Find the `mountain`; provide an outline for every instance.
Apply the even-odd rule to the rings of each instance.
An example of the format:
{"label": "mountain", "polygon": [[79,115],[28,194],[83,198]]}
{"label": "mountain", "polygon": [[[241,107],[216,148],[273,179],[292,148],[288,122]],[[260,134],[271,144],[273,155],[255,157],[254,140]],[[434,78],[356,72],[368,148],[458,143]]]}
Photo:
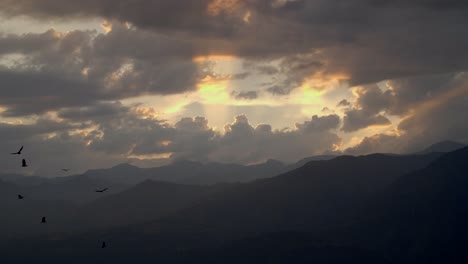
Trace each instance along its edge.
{"label": "mountain", "polygon": [[[341,246],[318,241],[317,237],[327,231],[354,223],[358,218],[356,214],[362,210],[372,197],[384,191],[403,175],[425,167],[444,154],[435,153],[426,155],[402,156],[391,156],[379,154],[358,157],[344,156],[326,161],[313,161],[298,169],[276,177],[241,184],[213,186],[193,186],[147,181],[121,193],[108,196],[78,208],[70,214],[71,219],[68,225],[88,226],[97,223],[97,230],[79,235],[74,228],[70,235],[62,235],[47,239],[41,238],[9,242],[5,248],[13,248],[7,251],[11,259],[19,259],[23,256],[33,256],[37,259],[58,259],[55,264],[67,259],[90,263],[104,261],[135,261],[139,263],[161,262],[166,263],[186,263],[190,260],[201,260],[197,263],[271,263],[274,259],[281,263],[289,263],[285,259],[297,263],[312,261],[316,263],[348,263],[355,260],[361,263],[387,263],[372,252],[353,246]],[[99,251],[99,243],[105,239],[109,245],[109,251]]]}
{"label": "mountain", "polygon": [[410,172],[423,168],[443,154],[437,153],[425,155],[403,156],[392,156],[377,154],[357,157],[343,156],[327,161],[313,161],[298,169],[270,179],[258,180],[251,183],[243,184],[212,196],[196,205],[175,215],[147,225],[144,230],[177,230],[180,226],[191,226],[193,230],[202,229],[223,236],[239,237],[248,234],[286,230],[307,231],[317,234],[330,229],[346,225],[354,219],[355,215],[368,201],[375,194],[383,190],[397,179]]}
{"label": "mountain", "polygon": [[468,147],[449,153],[431,163],[427,167],[409,174],[399,179],[374,199],[365,213],[361,214],[359,222],[355,224],[342,236],[347,238],[349,243],[358,244],[381,251],[386,255],[392,258],[395,263],[466,263],[468,259],[466,251],[468,244],[468,182]]}
{"label": "mountain", "polygon": [[335,158],[339,156],[336,155],[318,155],[320,156],[315,156],[309,157],[302,159],[295,163],[289,165],[285,167],[282,171],[282,173],[283,173],[299,168],[312,161],[330,160]]}
{"label": "mountain", "polygon": [[[100,197],[120,192],[130,187],[131,186],[101,179],[90,178],[85,175],[79,175],[77,176],[73,176],[61,178],[50,179],[48,182],[32,186],[26,186],[22,187],[24,195],[31,199],[37,200],[52,201],[54,200],[59,201],[67,201],[79,204],[82,204],[96,199]],[[104,193],[96,193],[95,189],[110,188]]]}
{"label": "mountain", "polygon": [[36,176],[27,176],[16,174],[1,174],[0,177],[1,180],[12,183],[22,186],[32,186],[41,184],[49,182],[50,179],[42,177]]}
{"label": "mountain", "polygon": [[70,226],[76,221],[75,227],[83,230],[101,228],[110,228],[114,227],[141,223],[156,219],[177,212],[194,204],[213,193],[222,191],[230,187],[229,185],[197,186],[183,185],[165,182],[158,182],[148,180],[124,191],[101,198],[80,207],[71,216]]}
{"label": "mountain", "polygon": [[146,180],[163,181],[182,184],[201,185],[210,185],[220,183],[248,182],[257,179],[272,177],[280,173],[285,166],[283,163],[273,160],[268,160],[267,162],[259,164],[246,166],[237,164],[209,163],[205,164],[197,162],[187,161],[179,161],[169,165],[153,168],[140,168],[127,164],[122,164],[110,169],[92,170],[84,174],[90,178],[116,182],[124,184],[137,184]]}
{"label": "mountain", "polygon": [[[27,222],[21,223],[28,231],[42,236],[36,238],[7,240],[2,245],[4,259],[24,262],[46,260],[50,263],[81,263],[124,262],[155,263],[383,263],[463,263],[467,262],[468,232],[468,175],[468,147],[451,153],[432,153],[424,155],[390,155],[376,154],[356,157],[342,156],[330,160],[312,161],[302,167],[276,177],[245,183],[204,186],[193,186],[162,182],[146,181],[120,193],[110,195],[70,210],[66,205],[54,204],[42,208],[38,203],[36,207],[52,215],[51,221],[63,220],[55,217],[55,212],[62,209],[70,217],[64,229],[55,229],[55,223],[45,228],[36,222],[34,206],[18,206],[13,213],[28,214]],[[103,251],[100,247],[101,240],[108,242],[108,248]],[[96,228],[83,233],[79,226]],[[70,234],[62,233],[69,227]],[[199,166],[189,162],[186,166]]]}
{"label": "mountain", "polygon": [[4,181],[0,179],[0,205],[13,202],[17,199],[17,195],[21,193],[21,188],[14,184],[7,182]]}
{"label": "mountain", "polygon": [[330,264],[337,263],[367,263],[371,264],[388,263],[384,258],[373,252],[364,249],[348,246],[344,246],[330,245],[323,242],[318,242],[316,238],[308,233],[294,232],[275,232],[242,239],[237,241],[231,242],[218,248],[207,250],[200,250],[187,254],[183,263],[188,263],[195,258],[198,263],[224,263],[228,264],[241,263],[324,263]]}
{"label": "mountain", "polygon": [[[175,264],[190,263],[225,264],[244,263],[248,264],[295,263],[338,264],[358,263],[363,264],[389,264],[382,257],[371,251],[350,246],[330,245],[316,240],[311,234],[295,232],[275,232],[247,238],[211,247],[197,246],[190,248],[183,247],[183,242],[173,242],[177,239],[192,240],[190,244],[194,245],[198,242],[203,245],[203,237],[178,237],[174,239],[167,237],[136,236],[132,234],[121,234],[120,239],[112,236],[106,236],[97,234],[77,237],[72,240],[47,240],[25,241],[9,243],[4,247],[10,249],[2,254],[2,259],[9,263],[31,263],[35,262],[54,263],[85,263],[89,264],[108,263],[170,263]],[[100,241],[105,238],[108,246],[105,250],[100,248]],[[128,239],[122,239],[122,235],[126,235]]]}
{"label": "mountain", "polygon": [[425,154],[435,152],[441,152],[445,153],[450,152],[466,147],[466,145],[458,142],[450,141],[444,141],[433,144],[424,150],[418,153],[421,154]]}

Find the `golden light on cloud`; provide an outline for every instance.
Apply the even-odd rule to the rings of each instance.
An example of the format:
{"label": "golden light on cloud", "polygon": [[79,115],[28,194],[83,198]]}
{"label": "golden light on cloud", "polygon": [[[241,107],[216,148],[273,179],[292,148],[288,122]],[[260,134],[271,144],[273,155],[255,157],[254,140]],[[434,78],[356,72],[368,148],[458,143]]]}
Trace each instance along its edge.
{"label": "golden light on cloud", "polygon": [[83,77],[88,77],[90,68],[88,67],[86,67],[82,69],[81,73]]}
{"label": "golden light on cloud", "polygon": [[148,160],[166,159],[169,159],[173,153],[164,153],[160,154],[156,154],[138,155],[128,155],[128,158],[131,159]]}
{"label": "golden light on cloud", "polygon": [[293,93],[296,97],[295,103],[304,104],[318,104],[325,105],[323,98],[324,94],[329,91],[341,87],[342,83],[347,77],[346,75],[335,75],[325,76],[321,74],[316,74],[305,81],[297,90],[297,92]]}
{"label": "golden light on cloud", "polygon": [[105,21],[101,23],[101,28],[105,31],[103,32],[107,33],[111,32],[113,27],[112,23],[108,22],[109,21]]}
{"label": "golden light on cloud", "polygon": [[250,19],[252,15],[251,11],[247,11],[244,16],[243,19],[244,22],[246,23],[250,23]]}
{"label": "golden light on cloud", "polygon": [[140,116],[147,119],[156,119],[160,116],[159,114],[154,108],[150,107],[136,107],[134,111]]}
{"label": "golden light on cloud", "polygon": [[231,15],[236,13],[238,11],[243,8],[245,4],[240,0],[214,0],[208,5],[207,10],[208,14],[212,16],[217,16],[223,14],[227,14]]}
{"label": "golden light on cloud", "polygon": [[226,90],[228,84],[228,80],[217,80],[211,77],[205,77],[198,85],[198,93],[205,103],[209,103],[213,104],[224,103],[229,101],[230,97],[229,93]]}
{"label": "golden light on cloud", "polygon": [[225,61],[237,59],[237,57],[230,55],[209,55],[207,56],[198,56],[193,58],[192,61],[198,63],[206,62],[211,61]]}

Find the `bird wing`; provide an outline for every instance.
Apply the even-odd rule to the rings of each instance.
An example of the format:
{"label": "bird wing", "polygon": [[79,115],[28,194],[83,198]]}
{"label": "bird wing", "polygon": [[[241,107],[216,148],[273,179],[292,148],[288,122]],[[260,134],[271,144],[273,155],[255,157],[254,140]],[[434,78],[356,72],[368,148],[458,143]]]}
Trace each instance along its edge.
{"label": "bird wing", "polygon": [[19,153],[21,153],[22,149],[23,151],[24,146],[22,146],[18,152]]}

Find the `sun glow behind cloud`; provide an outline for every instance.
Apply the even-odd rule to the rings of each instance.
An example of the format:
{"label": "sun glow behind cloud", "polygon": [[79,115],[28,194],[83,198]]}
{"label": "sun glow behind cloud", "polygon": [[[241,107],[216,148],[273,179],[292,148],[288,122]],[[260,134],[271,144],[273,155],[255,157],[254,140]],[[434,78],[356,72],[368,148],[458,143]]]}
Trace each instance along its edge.
{"label": "sun glow behind cloud", "polygon": [[[142,103],[146,107],[152,107],[159,113],[161,118],[173,123],[186,116],[205,116],[209,121],[211,126],[221,132],[224,125],[230,122],[235,115],[246,114],[251,120],[253,125],[266,122],[272,124],[275,129],[281,129],[285,127],[294,127],[295,123],[310,119],[314,115],[324,115],[323,111],[324,107],[330,107],[330,113],[340,113],[334,107],[343,97],[352,96],[346,84],[347,75],[338,75],[328,76],[322,73],[318,73],[310,77],[299,87],[286,96],[279,96],[269,93],[261,83],[269,81],[271,76],[261,76],[253,71],[245,72],[244,61],[237,57],[230,55],[195,56],[192,61],[198,64],[201,69],[208,66],[211,73],[198,81],[195,91],[177,95],[165,96],[148,96],[127,100],[127,102]],[[259,97],[247,100],[238,99],[235,95],[242,91],[256,91]],[[234,78],[241,73],[247,73],[246,78]]]}
{"label": "sun glow behind cloud", "polygon": [[[141,104],[140,113],[142,117],[166,120],[172,125],[184,116],[205,116],[209,121],[211,126],[221,132],[225,124],[231,122],[234,116],[240,114],[246,114],[254,126],[259,123],[271,123],[274,129],[281,129],[285,127],[293,127],[294,123],[309,120],[312,115],[323,115],[322,109],[325,107],[330,108],[330,113],[340,113],[335,108],[336,100],[330,97],[330,93],[334,93],[346,85],[345,82],[349,77],[345,75],[328,75],[320,72],[312,76],[289,94],[284,96],[274,95],[266,91],[266,87],[262,83],[268,82],[272,76],[262,76],[253,70],[246,72],[243,59],[230,54],[214,54],[194,57],[191,62],[198,64],[200,68],[209,67],[213,73],[204,78],[199,80],[194,91],[176,95],[144,96],[122,100],[125,105]],[[119,68],[109,77],[109,83],[118,82],[124,75],[133,73],[133,66],[131,61]],[[362,131],[348,135],[339,135],[347,138],[356,134],[363,135],[384,132],[392,128],[386,127],[370,127]],[[248,100],[237,99],[235,95],[247,91],[255,91],[259,96]],[[229,10],[228,14],[239,8],[234,1],[217,10],[218,15]],[[103,22],[100,26],[99,31],[109,33],[112,29],[112,22]],[[248,23],[252,15],[247,9],[239,13],[241,20]],[[3,58],[4,64],[13,64],[17,61],[22,61],[21,57]],[[54,31],[55,37],[62,38],[67,34],[66,32]],[[88,77],[90,69],[84,67],[81,73],[84,78]],[[339,99],[346,98],[345,94],[340,94]],[[280,66],[273,61],[271,65]],[[128,89],[133,89],[132,85],[128,85]],[[216,3],[224,5],[221,0]],[[247,77],[235,77],[243,75]],[[200,106],[194,108],[194,104]]]}

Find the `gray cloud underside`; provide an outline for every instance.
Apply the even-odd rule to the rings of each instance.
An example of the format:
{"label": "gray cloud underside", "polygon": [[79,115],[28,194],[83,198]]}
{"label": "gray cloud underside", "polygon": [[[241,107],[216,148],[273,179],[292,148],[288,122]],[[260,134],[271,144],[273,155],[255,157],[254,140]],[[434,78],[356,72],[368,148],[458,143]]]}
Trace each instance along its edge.
{"label": "gray cloud underside", "polygon": [[381,92],[379,96],[387,98],[377,105],[361,102],[360,108],[374,108],[389,113],[395,113],[408,114],[408,117],[404,119],[398,124],[399,136],[395,135],[378,134],[364,138],[360,144],[345,151],[351,154],[363,154],[375,152],[386,152],[405,153],[418,151],[433,143],[450,139],[464,143],[468,143],[468,128],[465,114],[468,110],[468,77],[466,73],[450,74],[412,78],[408,79],[394,80],[390,82],[391,92]]}
{"label": "gray cloud underside", "polygon": [[0,36],[0,57],[11,54],[20,54],[24,56],[15,62],[0,68],[0,88],[0,104],[8,108],[3,116],[18,116],[32,114],[39,114],[52,110],[57,110],[64,107],[85,106],[101,101],[117,100],[147,94],[174,94],[197,89],[196,85],[200,78],[210,73],[209,69],[192,62],[192,52],[189,44],[171,39],[161,35],[129,29],[121,25],[116,25],[113,31],[105,35],[89,31],[75,31],[65,34],[51,30],[42,34],[8,35]]}
{"label": "gray cloud underside", "polygon": [[[83,171],[90,167],[119,163],[137,156],[169,154],[171,160],[186,159],[204,161],[235,162],[249,164],[272,158],[288,161],[294,161],[306,156],[320,154],[328,151],[341,143],[341,139],[336,134],[340,124],[340,118],[334,114],[322,117],[314,116],[311,120],[296,125],[296,129],[279,131],[273,130],[270,125],[262,124],[255,127],[249,124],[247,117],[243,115],[237,116],[233,122],[225,126],[223,134],[212,129],[204,117],[184,118],[172,125],[160,120],[142,115],[139,107],[127,107],[118,102],[113,103],[99,103],[94,106],[63,109],[58,114],[59,121],[52,121],[48,119],[40,119],[29,125],[16,125],[0,124],[0,148],[14,151],[19,145],[27,145],[26,157],[30,162],[30,170],[35,173],[53,175],[58,172],[48,159],[56,156],[55,164],[73,164],[74,170]],[[18,171],[18,165],[5,160],[1,171]]]}
{"label": "gray cloud underside", "polygon": [[[433,0],[429,1],[396,1],[360,0],[341,1],[315,0],[308,1],[244,0],[219,1],[230,8],[210,8],[215,0],[182,1],[160,0],[143,1],[115,0],[86,0],[81,2],[61,0],[0,0],[0,9],[6,15],[26,15],[41,19],[55,18],[98,17],[130,23],[143,30],[162,33],[170,39],[177,38],[176,45],[165,45],[163,50],[157,43],[153,50],[133,38],[134,49],[139,55],[154,57],[154,53],[174,54],[170,51],[183,41],[192,43],[177,50],[177,54],[231,54],[258,61],[286,58],[284,64],[278,69],[257,68],[267,74],[287,73],[287,77],[279,81],[270,91],[277,94],[286,93],[300,85],[306,77],[318,72],[348,74],[351,84],[361,84],[408,76],[460,71],[468,67],[467,55],[462,49],[467,46],[468,5],[462,1]],[[299,64],[288,64],[288,60],[296,58],[299,53],[304,61]],[[119,44],[108,50],[109,53],[119,54]],[[249,10],[251,15],[248,23],[242,21]],[[180,89],[170,87],[175,93]]]}
{"label": "gray cloud underside", "polygon": [[[80,167],[110,164],[127,159],[128,155],[172,153],[172,159],[189,158],[249,163],[267,158],[296,159],[328,151],[341,142],[335,130],[354,132],[372,125],[387,125],[391,115],[406,117],[397,127],[402,136],[380,135],[365,138],[360,145],[346,151],[355,154],[374,152],[403,152],[417,150],[436,141],[450,139],[467,142],[467,128],[464,115],[467,111],[466,74],[457,74],[468,67],[468,55],[464,50],[468,43],[468,6],[465,1],[443,0],[392,1],[366,0],[333,1],[327,0],[296,1],[250,0],[229,1],[236,10],[220,10],[216,15],[207,12],[211,0],[188,1],[158,0],[86,0],[82,1],[60,0],[0,0],[0,10],[5,16],[25,15],[41,19],[102,17],[113,22],[114,28],[108,35],[89,31],[74,31],[64,35],[50,30],[42,34],[0,35],[0,61],[15,53],[23,55],[18,61],[0,66],[0,105],[6,109],[2,116],[22,116],[55,110],[64,121],[53,121],[43,117],[33,125],[0,125],[0,133],[8,142],[1,140],[2,149],[15,149],[22,143],[34,146],[31,155],[36,164],[50,164],[43,156],[69,153],[58,158],[65,164],[68,157]],[[148,94],[175,94],[194,90],[199,80],[212,73],[209,65],[200,65],[192,61],[194,56],[212,54],[233,54],[249,62],[244,69],[273,78],[269,86],[260,88],[278,95],[288,94],[312,75],[348,75],[351,85],[366,84],[359,91],[355,102],[341,102],[344,112],[343,127],[337,116],[315,117],[290,131],[273,131],[269,125],[251,126],[242,115],[226,127],[226,135],[221,135],[211,129],[204,118],[184,118],[174,125],[140,116],[136,109],[115,103],[102,103]],[[383,90],[370,83],[390,79],[388,90]],[[244,23],[243,19],[248,9],[251,13],[250,23]],[[115,21],[130,22],[133,26],[129,28]],[[47,172],[47,165],[41,165],[36,171]],[[88,132],[75,134],[70,132],[86,128]],[[12,164],[2,164],[11,169]]]}

